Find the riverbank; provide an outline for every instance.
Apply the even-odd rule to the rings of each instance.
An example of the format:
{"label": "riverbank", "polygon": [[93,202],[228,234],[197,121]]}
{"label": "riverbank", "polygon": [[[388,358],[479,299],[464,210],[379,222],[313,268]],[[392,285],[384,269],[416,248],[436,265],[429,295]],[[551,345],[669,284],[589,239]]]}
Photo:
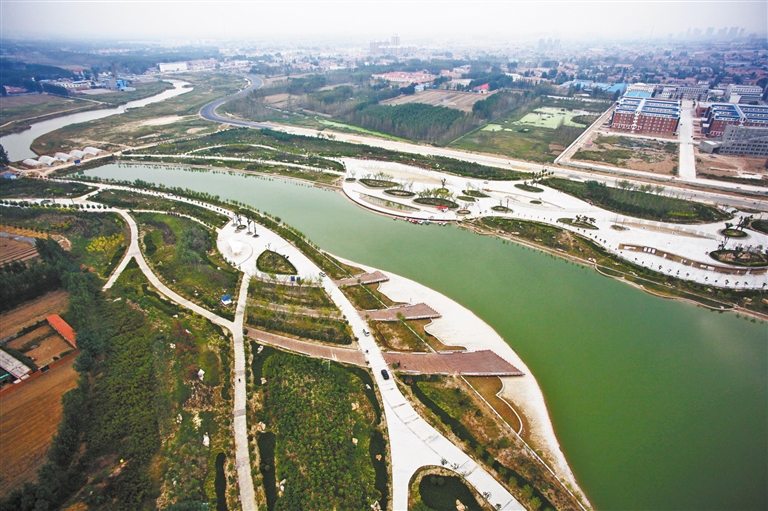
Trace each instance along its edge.
{"label": "riverbank", "polygon": [[[425,303],[440,313],[442,317],[433,320],[426,330],[446,345],[463,346],[469,351],[490,350],[523,372],[523,376],[501,377],[504,386],[502,395],[523,417],[528,430],[527,441],[566,487],[578,497],[586,507],[592,507],[576,479],[558,442],[542,391],[532,372],[510,345],[491,327],[471,311],[448,297],[417,282],[386,271],[389,281],[381,283],[378,290],[394,302]],[[362,268],[369,272],[380,271],[374,268],[333,255],[341,261]]]}

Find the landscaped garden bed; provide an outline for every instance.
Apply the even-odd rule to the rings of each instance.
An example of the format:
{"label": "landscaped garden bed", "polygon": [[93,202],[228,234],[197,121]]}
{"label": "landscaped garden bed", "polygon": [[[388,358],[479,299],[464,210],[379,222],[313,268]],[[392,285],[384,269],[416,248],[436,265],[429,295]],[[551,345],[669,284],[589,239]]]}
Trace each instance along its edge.
{"label": "landscaped garden bed", "polygon": [[731,238],[744,238],[749,237],[747,233],[741,230],[733,228],[726,228],[718,232],[722,235]]}
{"label": "landscaped garden bed", "polygon": [[471,189],[467,190],[463,190],[463,194],[469,196],[477,198],[486,198],[490,197],[486,194],[478,190],[474,190]]}
{"label": "landscaped garden bed", "polygon": [[756,250],[734,249],[724,249],[710,252],[709,256],[717,261],[728,264],[747,267],[761,267],[768,266],[768,254]]}
{"label": "landscaped garden bed", "polygon": [[385,194],[394,196],[399,197],[412,197],[416,195],[415,193],[407,190],[399,189],[389,189],[384,191]]}
{"label": "landscaped garden bed", "polygon": [[297,271],[295,267],[286,257],[271,250],[266,250],[260,254],[257,260],[257,268],[261,271],[269,274],[290,275],[296,275]]}
{"label": "landscaped garden bed", "polygon": [[392,188],[398,185],[396,182],[387,180],[366,178],[361,178],[363,179],[359,179],[359,182],[368,187],[373,188]]}
{"label": "landscaped garden bed", "polygon": [[527,184],[515,184],[514,186],[519,189],[530,192],[536,193],[540,193],[544,191],[543,189],[538,187]]}
{"label": "landscaped garden bed", "polygon": [[513,212],[513,210],[504,206],[498,205],[490,207],[493,211],[505,213],[509,213]]}
{"label": "landscaped garden bed", "polygon": [[419,204],[437,207],[446,207],[450,209],[455,209],[460,206],[455,202],[447,199],[436,197],[419,197],[415,199],[414,198],[414,202]]}
{"label": "landscaped garden bed", "polygon": [[457,196],[457,199],[468,202],[476,202],[476,198],[469,196],[463,195]]}
{"label": "landscaped garden bed", "polygon": [[598,227],[589,222],[578,219],[566,218],[559,218],[557,221],[561,223],[575,227],[580,228],[595,230],[599,230]]}

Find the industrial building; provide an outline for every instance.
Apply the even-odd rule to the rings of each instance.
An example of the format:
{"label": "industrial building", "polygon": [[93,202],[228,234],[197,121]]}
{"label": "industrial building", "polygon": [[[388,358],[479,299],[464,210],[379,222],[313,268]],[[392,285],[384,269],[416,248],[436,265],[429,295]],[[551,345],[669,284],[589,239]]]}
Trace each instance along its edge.
{"label": "industrial building", "polygon": [[710,137],[722,137],[725,131],[726,126],[731,125],[754,127],[768,127],[768,106],[764,105],[740,105],[728,103],[716,103],[709,106],[704,113],[702,120],[702,133]]}
{"label": "industrial building", "polygon": [[647,98],[624,97],[620,99],[611,119],[611,129],[640,133],[673,135],[677,128],[680,117],[680,105],[679,101],[660,100]]}

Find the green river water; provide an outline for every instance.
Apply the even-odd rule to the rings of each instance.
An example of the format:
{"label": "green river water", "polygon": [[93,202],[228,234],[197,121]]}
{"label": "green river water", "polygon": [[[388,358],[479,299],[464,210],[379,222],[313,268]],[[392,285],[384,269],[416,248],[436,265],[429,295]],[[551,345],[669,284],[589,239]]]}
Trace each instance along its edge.
{"label": "green river water", "polygon": [[455,227],[416,226],[368,212],[352,204],[339,193],[276,179],[136,166],[107,165],[86,174],[117,179],[136,179],[188,188],[242,201],[281,217],[329,252],[411,278],[448,296],[475,312],[505,338],[532,370],[543,390],[559,441],[582,488],[598,510],[768,509],[768,326],[728,313],[716,313],[690,304],[658,298],[574,264],[531,249],[473,234]]}

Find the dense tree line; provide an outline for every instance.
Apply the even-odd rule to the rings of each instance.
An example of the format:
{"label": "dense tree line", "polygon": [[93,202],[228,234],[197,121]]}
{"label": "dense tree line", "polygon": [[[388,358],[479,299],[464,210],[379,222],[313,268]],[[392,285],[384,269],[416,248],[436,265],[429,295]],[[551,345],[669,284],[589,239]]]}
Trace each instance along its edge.
{"label": "dense tree line", "polygon": [[41,80],[52,80],[62,78],[72,78],[74,75],[72,71],[58,67],[38,64],[32,64],[10,60],[3,57],[0,61],[0,87],[5,86],[22,87],[31,92],[39,92],[43,90],[39,82]]}
{"label": "dense tree line", "polygon": [[[0,269],[0,311],[5,311],[13,308],[27,300],[40,296],[61,286],[60,273],[61,269],[56,265],[56,261],[51,261],[41,256],[43,262],[33,261],[29,263],[18,261],[4,264]],[[47,240],[43,239],[36,239],[36,246],[39,252]]]}
{"label": "dense tree line", "polygon": [[460,122],[466,116],[461,111],[444,107],[436,107],[429,105],[417,103],[410,103],[401,105],[388,106],[380,105],[372,105],[350,114],[349,120],[364,128],[387,133],[403,138],[436,142],[440,141],[455,123]]}
{"label": "dense tree line", "polygon": [[0,511],[37,511],[57,508],[87,483],[87,470],[97,457],[112,455],[123,461],[119,469],[105,479],[102,489],[91,488],[85,498],[86,504],[97,506],[109,504],[111,509],[137,510],[150,495],[151,483],[148,468],[159,441],[154,405],[155,387],[150,327],[143,315],[123,302],[106,302],[101,293],[101,282],[94,274],[84,272],[70,260],[69,255],[52,239],[39,240],[38,250],[47,264],[60,270],[59,276],[70,297],[66,318],[78,333],[77,343],[81,352],[74,367],[80,374],[77,387],[63,396],[63,415],[45,462],[38,472],[37,483],[27,483],[0,502]]}

